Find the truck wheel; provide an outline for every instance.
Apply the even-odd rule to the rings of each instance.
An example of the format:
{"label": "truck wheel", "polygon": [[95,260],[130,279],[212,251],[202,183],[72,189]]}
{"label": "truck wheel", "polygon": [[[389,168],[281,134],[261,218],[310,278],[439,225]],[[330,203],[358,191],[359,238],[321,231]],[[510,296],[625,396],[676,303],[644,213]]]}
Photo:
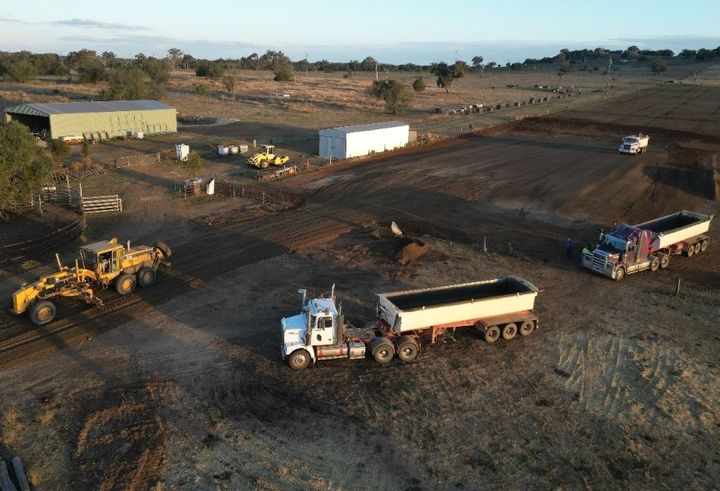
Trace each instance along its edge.
{"label": "truck wheel", "polygon": [[397,356],[404,362],[410,362],[414,360],[417,356],[419,351],[419,347],[416,341],[412,337],[408,336],[401,336],[398,340],[396,344],[397,348],[396,349]]}
{"label": "truck wheel", "polygon": [[168,245],[161,241],[159,241],[155,243],[154,247],[158,249],[167,258],[169,258],[172,254],[171,248]]}
{"label": "truck wheel", "polygon": [[126,274],[121,274],[116,280],[115,287],[117,292],[121,295],[126,295],[131,293],[134,291],[136,284],[136,280],[134,275]]}
{"label": "truck wheel", "polygon": [[523,336],[527,336],[533,333],[535,329],[535,325],[534,321],[528,320],[523,322],[520,326],[519,331],[522,337]]}
{"label": "truck wheel", "polygon": [[670,256],[668,255],[663,255],[660,259],[660,265],[661,269],[666,269],[669,265],[670,260]]}
{"label": "truck wheel", "polygon": [[709,245],[709,241],[706,239],[702,241],[701,244],[700,252],[703,253],[706,251]]}
{"label": "truck wheel", "polygon": [[155,284],[156,280],[156,272],[154,269],[147,267],[142,267],[136,275],[137,283],[140,287],[145,288],[149,287]]}
{"label": "truck wheel", "polygon": [[660,267],[660,261],[657,257],[652,260],[650,265],[650,269],[652,272],[656,272]]}
{"label": "truck wheel", "polygon": [[686,254],[688,258],[692,257],[694,254],[695,253],[695,249],[694,245],[689,245],[686,250]]}
{"label": "truck wheel", "polygon": [[381,364],[385,364],[391,361],[394,355],[394,348],[391,342],[385,338],[376,338],[373,342],[373,349],[372,353],[373,357],[377,363]]}
{"label": "truck wheel", "polygon": [[623,267],[619,267],[615,274],[615,281],[620,281],[624,278],[625,274],[625,270]]}
{"label": "truck wheel", "polygon": [[502,331],[502,335],[503,339],[507,340],[511,340],[512,339],[516,336],[517,332],[517,324],[513,323],[509,323],[504,326],[504,327]]}
{"label": "truck wheel", "polygon": [[702,242],[699,242],[695,244],[695,255],[697,255],[701,254],[702,250]]}
{"label": "truck wheel", "polygon": [[288,359],[288,363],[291,368],[295,370],[299,370],[304,369],[308,367],[311,361],[311,357],[309,353],[304,349],[299,349],[293,352],[292,352]]}
{"label": "truck wheel", "polygon": [[491,344],[495,342],[500,336],[500,330],[498,326],[489,326],[486,330],[484,334],[484,338],[487,343]]}
{"label": "truck wheel", "polygon": [[35,325],[42,326],[52,321],[56,314],[56,306],[51,302],[46,300],[37,302],[32,306],[29,315],[30,319]]}

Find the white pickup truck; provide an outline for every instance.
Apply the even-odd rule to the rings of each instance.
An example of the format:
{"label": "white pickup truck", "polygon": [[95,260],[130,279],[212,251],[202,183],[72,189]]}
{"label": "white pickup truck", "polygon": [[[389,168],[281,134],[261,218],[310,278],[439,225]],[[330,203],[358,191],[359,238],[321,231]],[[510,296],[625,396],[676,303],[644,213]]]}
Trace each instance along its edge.
{"label": "white pickup truck", "polygon": [[311,363],[325,359],[364,359],[368,352],[379,364],[389,363],[396,354],[405,363],[417,358],[422,342],[432,344],[442,332],[462,327],[473,327],[482,334],[486,342],[493,343],[500,338],[510,340],[518,334],[526,336],[534,332],[538,324],[538,318],[532,311],[539,290],[529,282],[519,277],[511,277],[431,288],[378,294],[377,319],[367,328],[356,328],[345,322],[341,309],[337,308],[333,289],[329,298],[306,299],[306,290],[298,291],[303,294],[302,313],[281,320],[281,356],[294,369],[304,369]]}
{"label": "white pickup truck", "polygon": [[619,152],[622,153],[631,154],[635,155],[639,153],[641,154],[646,152],[649,144],[649,136],[641,133],[638,135],[630,135],[625,137],[619,147]]}

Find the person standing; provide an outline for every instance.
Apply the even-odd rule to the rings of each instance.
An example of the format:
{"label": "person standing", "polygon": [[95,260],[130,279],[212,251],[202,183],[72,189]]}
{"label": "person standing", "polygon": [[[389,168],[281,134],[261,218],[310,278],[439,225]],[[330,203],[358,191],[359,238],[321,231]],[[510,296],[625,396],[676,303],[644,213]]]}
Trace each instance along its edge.
{"label": "person standing", "polygon": [[568,258],[572,257],[573,250],[575,245],[573,240],[571,238],[567,238],[565,242],[564,243],[565,253]]}

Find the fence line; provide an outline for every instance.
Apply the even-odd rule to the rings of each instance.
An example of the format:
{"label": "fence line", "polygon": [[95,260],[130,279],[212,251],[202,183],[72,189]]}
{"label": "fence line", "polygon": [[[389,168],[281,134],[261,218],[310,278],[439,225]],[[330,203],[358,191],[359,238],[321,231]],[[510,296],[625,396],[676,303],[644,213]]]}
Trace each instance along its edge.
{"label": "fence line", "polygon": [[18,262],[24,260],[29,256],[55,249],[60,246],[75,239],[80,236],[86,225],[84,213],[67,225],[45,236],[17,243],[7,245],[0,248],[0,264],[11,262]]}
{"label": "fence line", "polygon": [[298,196],[275,190],[268,190],[255,186],[225,181],[216,181],[215,188],[216,193],[234,197],[241,197],[261,202],[263,205],[270,203],[278,205],[284,208],[291,208],[298,205],[302,202],[302,198]]}

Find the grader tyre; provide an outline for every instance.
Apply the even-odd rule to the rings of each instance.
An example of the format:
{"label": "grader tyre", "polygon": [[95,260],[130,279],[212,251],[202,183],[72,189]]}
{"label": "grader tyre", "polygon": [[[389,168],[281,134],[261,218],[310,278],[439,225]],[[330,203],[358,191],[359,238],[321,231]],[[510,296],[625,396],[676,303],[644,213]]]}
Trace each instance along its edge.
{"label": "grader tyre", "polygon": [[396,351],[398,358],[404,362],[410,362],[414,360],[417,356],[419,352],[419,347],[416,341],[412,337],[408,336],[401,336],[398,340],[396,344]]}
{"label": "grader tyre", "polygon": [[152,286],[155,284],[157,276],[156,277],[156,272],[154,269],[147,267],[143,267],[138,271],[136,275],[137,285],[143,288],[147,288]]}
{"label": "grader tyre", "polygon": [[172,251],[170,247],[162,241],[159,241],[155,243],[154,247],[158,249],[167,258],[171,256],[172,255]]}
{"label": "grader tyre", "polygon": [[41,326],[47,324],[53,320],[56,314],[56,306],[51,302],[46,300],[37,302],[32,306],[29,315],[31,321],[36,325]]}
{"label": "grader tyre", "polygon": [[115,285],[116,291],[121,295],[126,295],[131,293],[135,290],[136,284],[136,279],[134,275],[126,274],[126,273],[120,275],[116,280]]}
{"label": "grader tyre", "polygon": [[290,354],[288,358],[288,363],[291,368],[295,370],[300,370],[304,369],[308,367],[311,361],[311,357],[309,353],[304,349],[299,349]]}

